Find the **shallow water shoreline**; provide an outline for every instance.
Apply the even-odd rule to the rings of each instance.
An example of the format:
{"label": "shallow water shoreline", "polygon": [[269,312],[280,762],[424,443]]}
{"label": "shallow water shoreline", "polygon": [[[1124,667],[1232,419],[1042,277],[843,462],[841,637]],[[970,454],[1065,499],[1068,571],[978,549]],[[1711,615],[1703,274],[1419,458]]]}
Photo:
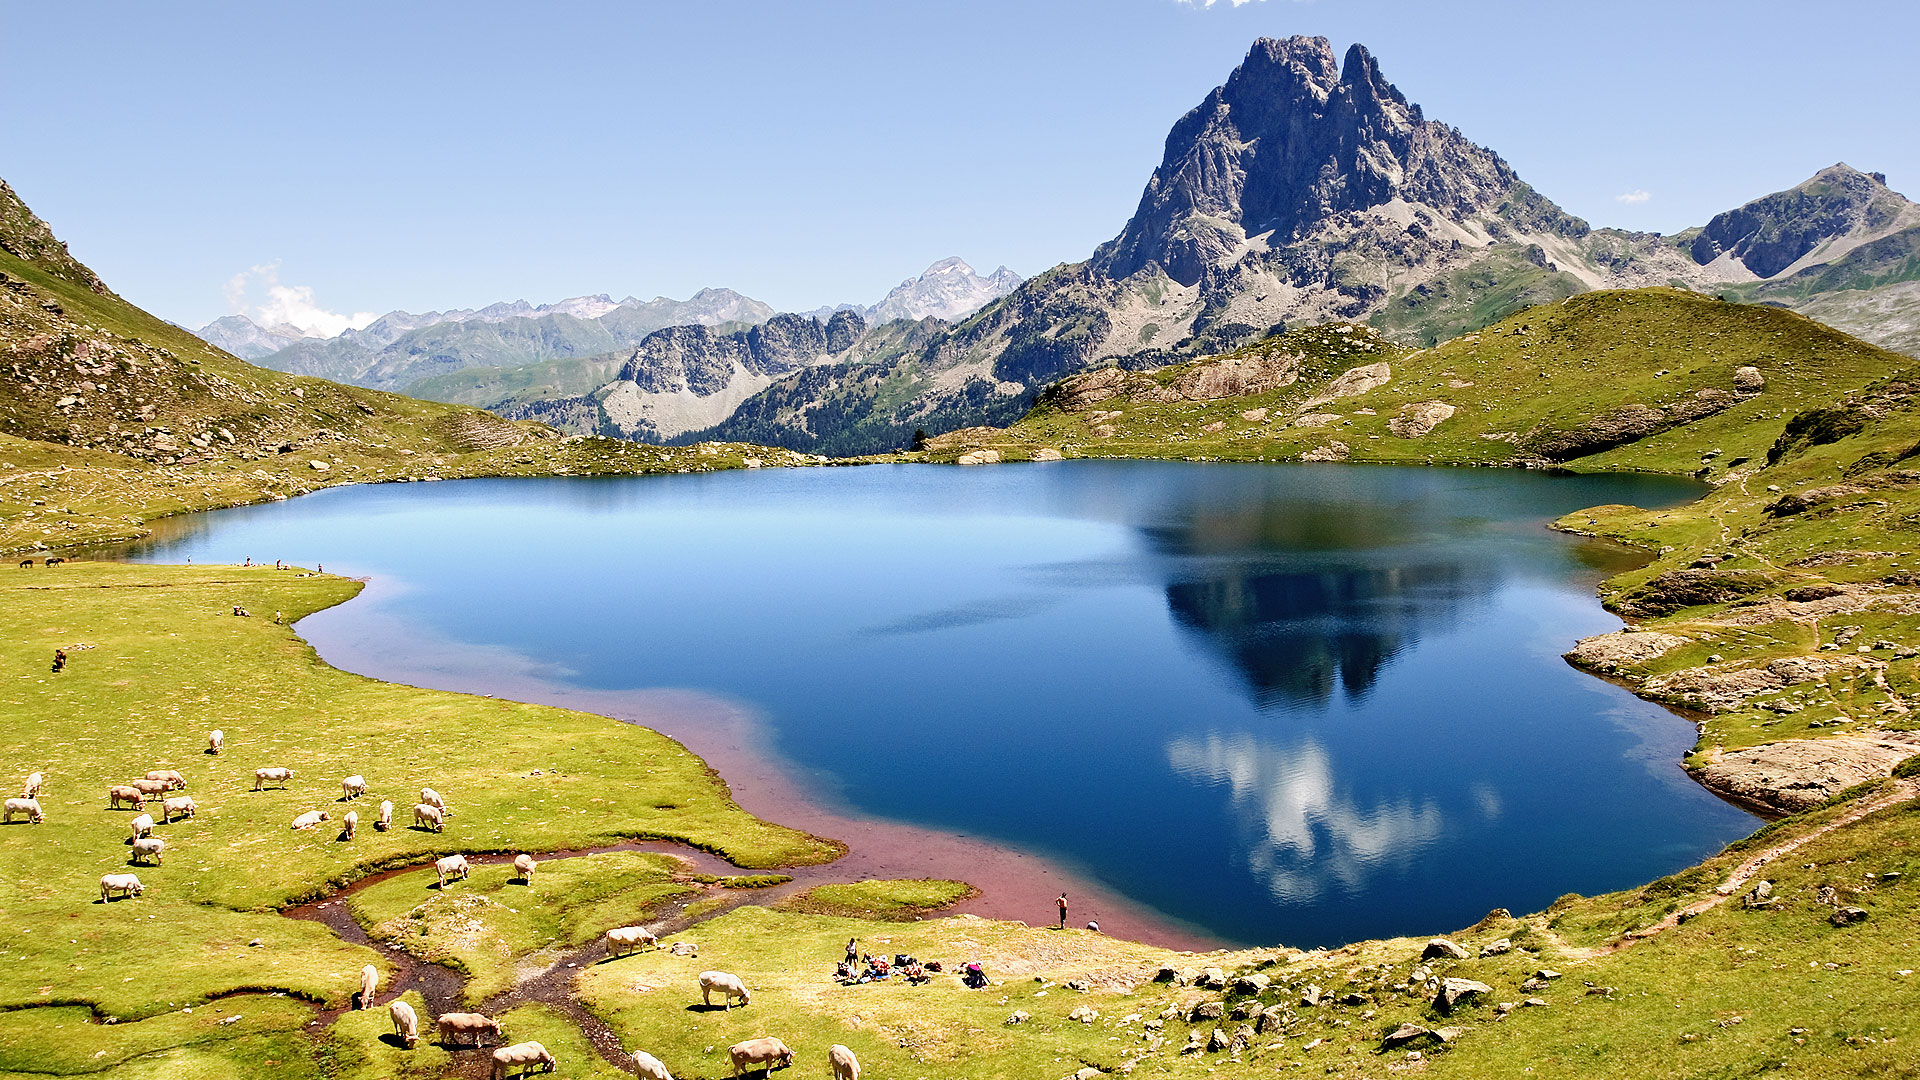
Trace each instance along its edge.
{"label": "shallow water shoreline", "polygon": [[979,894],[942,911],[1038,925],[1052,924],[1058,894],[1070,896],[1069,925],[1096,923],[1104,934],[1170,949],[1201,952],[1248,944],[1229,942],[1142,905],[1049,858],[981,838],[847,812],[833,806],[798,777],[795,768],[769,754],[758,722],[748,711],[708,694],[685,690],[596,691],[566,686],[520,664],[503,663],[487,649],[421,641],[376,610],[376,601],[396,588],[380,579],[367,579],[367,588],[352,600],[303,619],[293,628],[330,666],[382,681],[568,708],[650,728],[683,744],[721,778],[740,807],[762,819],[841,842],[848,854],[823,867],[827,880],[938,878],[961,880],[976,887]]}

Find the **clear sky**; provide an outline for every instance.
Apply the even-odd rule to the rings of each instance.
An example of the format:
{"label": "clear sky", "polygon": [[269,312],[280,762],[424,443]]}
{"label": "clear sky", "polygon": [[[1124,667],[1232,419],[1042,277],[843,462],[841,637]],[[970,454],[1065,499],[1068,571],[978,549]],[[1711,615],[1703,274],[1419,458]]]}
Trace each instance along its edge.
{"label": "clear sky", "polygon": [[1880,2],[1233,0],[689,0],[613,3],[0,2],[0,174],[123,296],[190,327],[227,313],[237,274],[254,304],[270,281],[309,291],[316,312],[427,310],[598,293],[684,296],[705,285],[733,287],[787,310],[873,299],[938,258],[960,254],[984,273],[1003,263],[1025,274],[1084,258],[1131,214],[1172,123],[1226,77],[1256,37],[1301,33],[1366,44],[1407,97],[1506,157],[1538,189],[1594,224],[1673,232],[1843,160],[1920,196],[1920,2]]}

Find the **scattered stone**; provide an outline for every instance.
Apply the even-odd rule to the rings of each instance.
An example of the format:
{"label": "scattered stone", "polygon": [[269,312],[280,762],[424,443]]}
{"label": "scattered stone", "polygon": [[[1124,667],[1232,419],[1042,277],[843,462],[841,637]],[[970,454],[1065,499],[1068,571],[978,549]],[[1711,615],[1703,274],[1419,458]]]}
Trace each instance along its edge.
{"label": "scattered stone", "polygon": [[1264,408],[1258,408],[1240,412],[1240,418],[1246,421],[1256,423],[1265,421],[1268,416],[1268,409]]}
{"label": "scattered stone", "polygon": [[1522,1007],[1548,1007],[1548,1002],[1543,999],[1536,997],[1529,997],[1521,1003]]}
{"label": "scattered stone", "polygon": [[1259,1001],[1251,998],[1245,998],[1235,1003],[1229,1014],[1233,1020],[1250,1020],[1260,1011]]}
{"label": "scattered stone", "polygon": [[1221,990],[1226,987],[1227,982],[1223,969],[1216,967],[1206,967],[1201,970],[1197,985],[1204,989],[1211,990]]}
{"label": "scattered stone", "polygon": [[1256,973],[1242,976],[1235,980],[1233,986],[1233,992],[1237,994],[1253,995],[1264,991],[1271,983],[1271,978],[1263,974]]}
{"label": "scattered stone", "polygon": [[265,943],[263,939],[255,938],[248,942],[249,947],[263,947]]}
{"label": "scattered stone", "polygon": [[1302,990],[1301,1003],[1303,1007],[1317,1007],[1321,1003],[1324,992],[1322,988],[1316,984],[1309,984]]}
{"label": "scattered stone", "polygon": [[1100,1014],[1090,1006],[1082,1005],[1077,1007],[1069,1013],[1068,1019],[1085,1024],[1090,1024],[1097,1020]]}
{"label": "scattered stone", "polygon": [[244,1018],[240,1013],[223,1018],[218,1021],[221,1025],[230,1025],[240,1021]]}
{"label": "scattered stone", "polygon": [[1778,902],[1773,896],[1773,889],[1770,881],[1762,880],[1742,898],[1743,906],[1750,909],[1769,907]]}
{"label": "scattered stone", "polygon": [[1433,1037],[1435,1033],[1430,1029],[1408,1022],[1400,1025],[1383,1037],[1382,1049],[1395,1049],[1425,1039]]}
{"label": "scattered stone", "polygon": [[1260,1012],[1257,1022],[1257,1030],[1263,1033],[1283,1028],[1289,1018],[1288,1012],[1284,1006],[1275,1005],[1265,1008]]}
{"label": "scattered stone", "polygon": [[1255,1032],[1252,1026],[1243,1023],[1233,1032],[1229,1044],[1229,1049],[1236,1054],[1243,1052],[1250,1047],[1252,1041],[1255,1036]]}
{"label": "scattered stone", "polygon": [[1304,462],[1343,462],[1349,459],[1350,449],[1346,443],[1333,441],[1325,445],[1308,450],[1302,454],[1300,460]]}
{"label": "scattered stone", "polygon": [[1233,1043],[1225,1031],[1217,1027],[1212,1030],[1207,1042],[1207,1051],[1212,1052],[1221,1052],[1230,1049]]}
{"label": "scattered stone", "polygon": [[959,456],[956,460],[956,464],[966,466],[993,464],[1001,462],[1001,455],[998,450],[988,449],[981,449],[968,452]]}
{"label": "scattered stone", "polygon": [[1216,433],[1224,429],[1226,425],[1224,421],[1216,421],[1203,425],[1200,429],[1201,432],[1209,434]]}
{"label": "scattered stone", "polygon": [[1292,421],[1293,426],[1301,428],[1311,428],[1324,427],[1341,419],[1341,414],[1320,412],[1302,414]]}
{"label": "scattered stone", "polygon": [[1456,1005],[1483,994],[1490,995],[1493,989],[1486,984],[1473,980],[1461,978],[1447,978],[1442,980],[1433,1002],[1433,1007],[1443,1013],[1451,1012]]}
{"label": "scattered stone", "polygon": [[1736,368],[1733,374],[1733,383],[1735,391],[1742,394],[1752,394],[1757,393],[1764,389],[1766,381],[1764,377],[1757,367],[1748,365]]}
{"label": "scattered stone", "polygon": [[1354,991],[1342,996],[1338,1000],[1339,1004],[1351,1007],[1357,1007],[1371,1003],[1371,997],[1365,993]]}
{"label": "scattered stone", "polygon": [[1007,1026],[1014,1026],[1028,1022],[1031,1018],[1030,1014],[1023,1010],[1019,1010],[1012,1013],[1003,1023]]}
{"label": "scattered stone", "polygon": [[1224,1017],[1225,1009],[1224,1003],[1219,1001],[1203,1001],[1195,1005],[1188,1016],[1189,1022],[1215,1021]]}
{"label": "scattered stone", "polygon": [[1434,1035],[1443,1043],[1450,1043],[1455,1041],[1465,1034],[1467,1029],[1457,1026],[1448,1026],[1434,1030]]}
{"label": "scattered stone", "polygon": [[1486,944],[1480,950],[1479,955],[1483,958],[1506,954],[1512,950],[1512,941],[1508,938],[1500,938]]}
{"label": "scattered stone", "polygon": [[1198,1029],[1192,1029],[1189,1033],[1188,1040],[1181,1050],[1180,1054],[1200,1054],[1205,1048],[1204,1037]]}
{"label": "scattered stone", "polygon": [[315,459],[308,462],[311,469],[322,472],[329,471],[331,467],[329,462]]}
{"label": "scattered stone", "polygon": [[1854,906],[1843,906],[1834,912],[1828,921],[1838,928],[1865,921],[1870,917],[1869,912],[1862,908]]}
{"label": "scattered stone", "polygon": [[1447,939],[1441,938],[1435,938],[1428,942],[1421,955],[1422,960],[1441,958],[1449,958],[1463,960],[1469,958],[1470,954],[1465,948]]}
{"label": "scattered stone", "polygon": [[1587,996],[1591,996],[1612,997],[1616,991],[1616,988],[1609,986],[1589,986],[1586,991]]}
{"label": "scattered stone", "polygon": [[1032,461],[1056,461],[1063,460],[1063,456],[1059,449],[1044,447],[1033,451],[1030,456]]}
{"label": "scattered stone", "polygon": [[1086,981],[1080,980],[1069,980],[1064,984],[1067,989],[1073,990],[1081,992],[1086,992],[1090,990],[1090,985]]}

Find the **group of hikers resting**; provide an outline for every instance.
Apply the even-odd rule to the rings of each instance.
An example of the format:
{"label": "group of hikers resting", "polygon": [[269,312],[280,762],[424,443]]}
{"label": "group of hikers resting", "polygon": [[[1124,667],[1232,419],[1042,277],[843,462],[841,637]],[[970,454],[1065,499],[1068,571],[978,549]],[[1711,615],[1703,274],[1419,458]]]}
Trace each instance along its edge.
{"label": "group of hikers resting", "polygon": [[[845,959],[836,966],[835,977],[845,985],[854,985],[885,980],[895,977],[904,978],[909,984],[919,985],[930,981],[933,975],[944,970],[942,963],[936,960],[924,962],[904,953],[893,956],[861,954],[856,938],[850,938],[846,946]],[[962,972],[962,981],[968,988],[981,989],[989,985],[981,963],[974,962],[966,965]]]}

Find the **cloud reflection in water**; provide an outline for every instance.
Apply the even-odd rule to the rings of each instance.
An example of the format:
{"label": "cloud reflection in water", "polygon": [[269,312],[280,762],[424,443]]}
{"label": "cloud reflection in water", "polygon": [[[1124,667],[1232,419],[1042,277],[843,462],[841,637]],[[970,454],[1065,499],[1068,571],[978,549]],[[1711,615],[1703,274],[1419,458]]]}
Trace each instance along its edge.
{"label": "cloud reflection in water", "polygon": [[1182,736],[1167,745],[1168,760],[1177,774],[1199,782],[1228,785],[1232,808],[1246,837],[1246,856],[1250,869],[1280,904],[1311,903],[1332,888],[1357,892],[1368,876],[1382,867],[1407,861],[1442,834],[1444,823],[1440,810],[1431,801],[1383,803],[1365,810],[1338,790],[1328,753],[1310,736],[1291,749],[1267,744],[1247,734],[1224,736],[1213,734],[1200,738]]}

